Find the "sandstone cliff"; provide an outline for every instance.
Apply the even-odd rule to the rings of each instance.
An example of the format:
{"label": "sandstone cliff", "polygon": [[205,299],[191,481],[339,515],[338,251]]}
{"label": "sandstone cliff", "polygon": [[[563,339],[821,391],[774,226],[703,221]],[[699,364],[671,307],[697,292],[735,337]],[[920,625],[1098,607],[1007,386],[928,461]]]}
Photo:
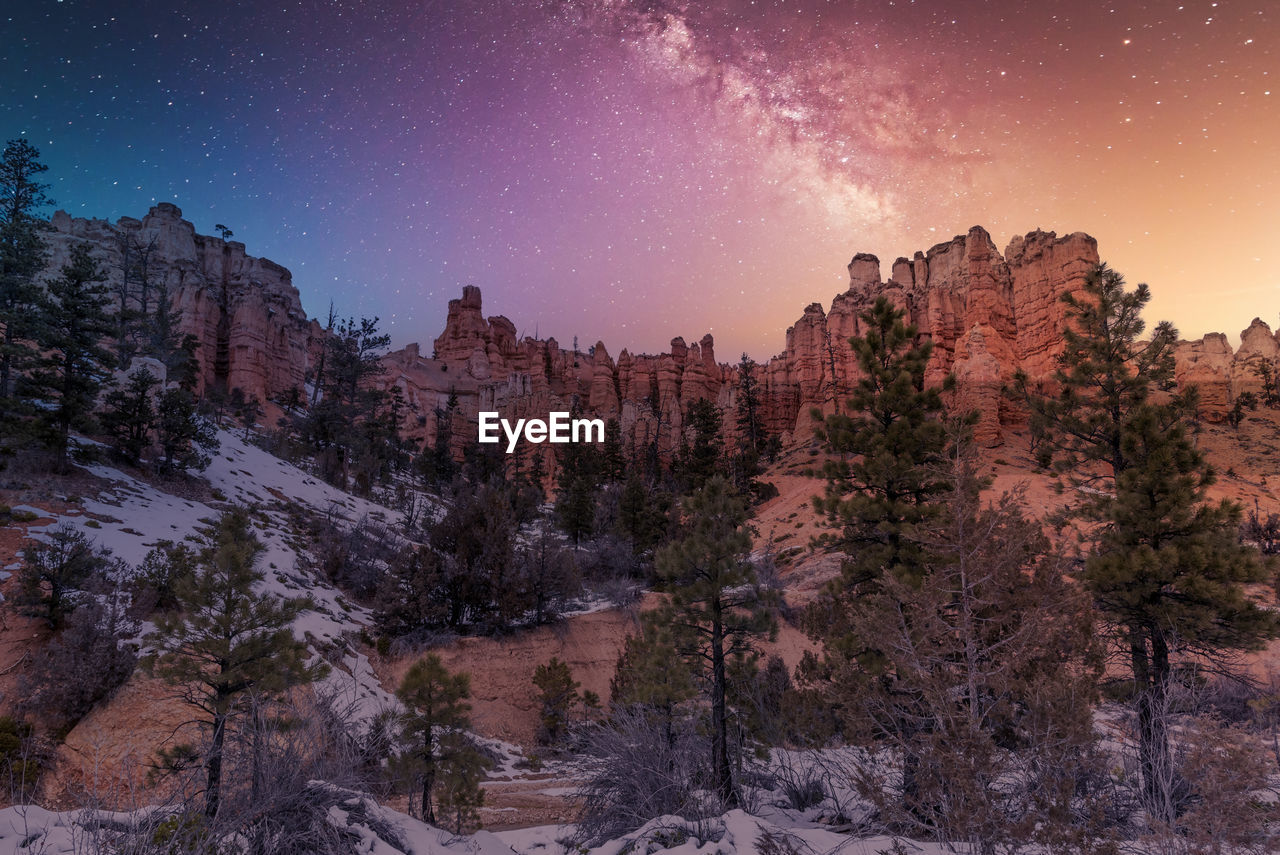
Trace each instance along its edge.
{"label": "sandstone cliff", "polygon": [[194,334],[199,342],[197,353],[200,387],[240,388],[263,401],[304,384],[312,348],[321,334],[319,325],[307,319],[289,270],[269,260],[246,255],[245,244],[197,234],[175,205],[161,202],[140,220],[126,217],[112,224],[104,220],[75,218],[60,210],[53,216],[47,240],[50,246],[49,270],[56,271],[66,262],[72,245],[87,240],[113,286],[121,280],[127,246],[149,248],[149,275],[153,286],[165,285],[174,307],[182,312],[180,332]]}
{"label": "sandstone cliff", "polygon": [[[766,420],[771,429],[799,437],[811,429],[809,412],[814,406],[828,412],[848,394],[857,373],[847,339],[864,332],[860,316],[880,294],[888,295],[935,345],[928,378],[935,383],[953,371],[959,381],[957,396],[984,413],[978,436],[988,446],[1000,442],[1001,424],[1014,416],[1002,410],[1000,387],[1021,366],[1037,377],[1049,373],[1060,344],[1061,294],[1080,287],[1085,273],[1098,259],[1095,240],[1081,233],[1063,237],[1039,231],[1015,239],[1002,256],[985,230],[976,227],[967,234],[893,263],[889,280],[882,282],[878,258],[858,253],[849,264],[850,288],[835,297],[829,310],[812,303],[786,334],[786,349],[759,368]],[[690,402],[705,397],[729,409],[735,405],[737,366],[717,363],[710,334],[694,344],[673,338],[669,353],[636,356],[623,349],[615,363],[601,342],[585,354],[567,354],[553,340],[515,339],[513,324],[504,317],[483,318],[479,289],[467,287],[461,299],[450,301],[445,327],[428,359],[414,345],[387,356],[388,384],[398,385],[418,410],[417,428],[425,438],[433,435],[434,411],[455,393],[464,417],[472,420],[480,409],[497,409],[514,418],[570,406],[575,399],[590,413],[619,417],[625,437],[641,445],[657,439],[661,451],[675,448]]]}
{"label": "sandstone cliff", "polygon": [[[975,226],[968,233],[894,261],[884,281],[878,257],[860,252],[848,264],[849,286],[826,306],[811,303],[786,333],[784,350],[758,367],[766,425],[794,440],[811,433],[811,409],[831,412],[850,390],[857,374],[847,339],[864,332],[860,316],[882,293],[906,310],[910,320],[933,345],[928,381],[939,382],[949,373],[956,377],[955,402],[980,411],[979,442],[998,446],[1007,427],[1019,419],[999,391],[1018,368],[1034,380],[1048,379],[1061,348],[1062,294],[1079,289],[1089,268],[1100,260],[1095,240],[1082,232],[1063,236],[1038,230],[1012,239],[1002,254],[984,229]],[[511,419],[570,409],[620,421],[625,443],[669,453],[678,446],[690,403],[704,397],[731,411],[736,404],[737,365],[717,363],[711,335],[692,341],[674,337],[667,352],[651,355],[609,350],[603,341],[576,353],[552,339],[519,338],[509,318],[483,315],[480,289],[469,285],[448,307],[444,327],[428,355],[416,343],[385,355],[382,386],[399,387],[410,406],[404,429],[416,441],[434,439],[438,412],[454,394],[460,404],[454,433],[457,450],[474,437],[477,412],[496,409]],[[306,317],[287,268],[247,254],[242,243],[197,234],[175,205],[159,204],[142,219],[123,218],[116,223],[74,218],[60,211],[52,219],[50,270],[64,264],[73,242],[87,240],[113,280],[120,278],[125,243],[152,248],[152,276],[165,284],[182,317],[182,329],[197,336],[201,386],[239,387],[265,401],[304,385],[324,330]],[[1221,419],[1237,393],[1260,390],[1259,365],[1280,363],[1280,340],[1259,318],[1242,333],[1238,353],[1221,333],[1178,344],[1177,380],[1200,386],[1204,417]]]}

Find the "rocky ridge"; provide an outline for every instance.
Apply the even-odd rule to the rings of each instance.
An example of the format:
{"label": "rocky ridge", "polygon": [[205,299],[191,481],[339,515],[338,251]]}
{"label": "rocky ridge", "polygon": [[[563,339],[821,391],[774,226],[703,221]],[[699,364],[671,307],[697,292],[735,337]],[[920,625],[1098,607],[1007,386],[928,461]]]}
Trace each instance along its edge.
{"label": "rocky ridge", "polygon": [[164,284],[174,307],[182,312],[180,331],[194,335],[200,344],[196,352],[199,388],[240,388],[264,401],[303,384],[323,332],[319,324],[307,318],[290,270],[269,260],[248,255],[244,243],[198,234],[176,205],[160,202],[142,220],[125,216],[112,225],[107,220],[74,218],[64,211],[55,212],[46,240],[50,248],[48,270],[54,272],[67,262],[72,245],[87,241],[113,287],[121,281],[128,251],[136,262],[139,247],[149,248],[151,285]]}
{"label": "rocky ridge", "polygon": [[[1100,260],[1095,239],[1079,231],[1062,237],[1038,230],[1013,238],[1001,254],[988,232],[976,226],[965,234],[893,262],[884,281],[878,257],[859,252],[848,265],[849,287],[828,306],[811,303],[787,331],[783,351],[758,367],[767,426],[795,440],[811,434],[813,408],[830,413],[857,380],[848,338],[864,333],[860,316],[881,293],[906,310],[910,320],[934,346],[927,379],[938,384],[949,372],[956,377],[955,402],[981,412],[977,439],[986,446],[999,445],[1007,428],[1021,419],[999,391],[1022,368],[1034,382],[1048,380],[1061,347],[1062,294],[1078,290],[1088,269]],[[705,398],[730,411],[736,405],[737,365],[717,362],[712,335],[690,342],[676,336],[663,354],[634,354],[623,348],[615,359],[602,341],[582,352],[565,348],[553,338],[517,337],[515,324],[504,316],[484,316],[480,289],[468,285],[448,306],[444,328],[428,356],[417,343],[385,355],[382,385],[399,388],[410,406],[404,430],[416,440],[433,441],[440,409],[456,394],[462,425],[473,425],[481,410],[495,410],[512,419],[579,407],[587,414],[618,419],[626,442],[668,453],[678,446],[689,405]],[[201,386],[239,387],[265,401],[304,385],[325,331],[305,314],[287,268],[247,254],[243,243],[198,234],[176,206],[162,202],[141,219],[123,218],[116,223],[74,218],[60,211],[52,218],[50,271],[64,263],[73,242],[87,239],[113,279],[120,277],[123,239],[153,246],[154,276],[163,277],[186,332],[198,337]],[[1199,385],[1205,418],[1221,420],[1240,391],[1259,391],[1258,365],[1280,362],[1280,338],[1256,317],[1235,351],[1220,332],[1178,344],[1177,381]],[[458,426],[453,433],[459,448],[474,434],[474,428]]]}

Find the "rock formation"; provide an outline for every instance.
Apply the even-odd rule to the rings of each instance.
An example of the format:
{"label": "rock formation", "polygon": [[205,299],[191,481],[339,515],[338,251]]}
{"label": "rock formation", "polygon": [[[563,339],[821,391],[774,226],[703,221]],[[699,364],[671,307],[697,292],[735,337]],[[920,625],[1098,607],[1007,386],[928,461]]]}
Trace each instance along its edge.
{"label": "rock formation", "polygon": [[[1080,232],[1061,237],[1040,230],[1012,238],[1002,255],[985,229],[974,227],[966,234],[895,260],[885,281],[877,257],[859,252],[848,265],[849,287],[827,307],[811,303],[786,333],[784,350],[757,368],[765,423],[770,429],[798,440],[812,432],[811,410],[830,412],[846,397],[858,375],[847,339],[863,333],[861,315],[879,295],[888,295],[933,346],[927,382],[955,375],[954,402],[982,413],[976,436],[984,446],[998,445],[1007,426],[1021,418],[1002,397],[1001,388],[1021,368],[1034,382],[1048,379],[1061,348],[1062,294],[1080,289],[1086,272],[1100,259],[1094,239]],[[427,357],[416,343],[384,356],[382,385],[401,389],[409,408],[404,431],[418,442],[434,439],[438,417],[452,394],[459,400],[454,432],[457,450],[474,438],[478,411],[497,410],[510,419],[544,414],[552,410],[574,410],[620,421],[625,443],[669,453],[678,447],[690,403],[707,398],[729,411],[735,406],[738,367],[717,362],[710,334],[693,343],[674,337],[667,352],[648,356],[621,349],[615,359],[602,341],[583,351],[565,350],[555,339],[517,338],[516,326],[504,316],[484,317],[480,289],[467,285],[459,299],[450,300],[443,329]],[[247,255],[244,244],[198,234],[176,206],[160,203],[144,219],[123,218],[115,224],[56,213],[52,221],[50,271],[67,261],[72,243],[86,240],[115,282],[122,274],[125,246],[151,246],[153,281],[163,282],[182,316],[181,329],[197,336],[201,387],[240,388],[264,401],[303,386],[324,332],[304,314],[289,271],[273,262]],[[1260,391],[1259,365],[1280,363],[1280,343],[1267,325],[1255,318],[1235,353],[1221,333],[1177,345],[1177,381],[1200,386],[1203,416],[1220,420],[1240,391]]]}
{"label": "rock formation", "polygon": [[320,339],[320,327],[306,317],[289,270],[268,260],[246,255],[245,244],[197,234],[175,205],[161,202],[141,220],[125,217],[113,225],[105,220],[74,218],[62,210],[54,214],[47,240],[50,246],[49,271],[57,271],[68,259],[72,244],[87,241],[113,286],[121,280],[127,247],[149,249],[149,275],[153,289],[163,284],[181,315],[180,331],[198,338],[199,387],[240,388],[264,402],[294,387],[303,387],[313,345]]}

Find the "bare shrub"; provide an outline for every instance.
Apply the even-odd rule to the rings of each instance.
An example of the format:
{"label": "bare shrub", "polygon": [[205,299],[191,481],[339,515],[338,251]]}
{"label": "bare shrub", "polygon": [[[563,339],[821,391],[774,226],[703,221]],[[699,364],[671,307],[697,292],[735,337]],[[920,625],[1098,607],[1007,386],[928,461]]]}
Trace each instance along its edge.
{"label": "bare shrub", "polygon": [[331,520],[315,520],[312,532],[314,561],[324,576],[363,601],[370,601],[377,591],[379,584],[396,555],[401,543],[400,537],[382,523],[365,516],[348,528]]}
{"label": "bare shrub", "polygon": [[718,815],[720,806],[709,794],[709,771],[701,759],[707,753],[691,722],[680,720],[669,731],[663,718],[653,710],[639,705],[616,710],[610,722],[591,726],[585,736],[586,779],[578,791],[584,804],[574,836],[575,843],[592,846],[634,831],[656,817],[678,816],[691,821]]}
{"label": "bare shrub", "polygon": [[138,632],[136,625],[125,619],[120,597],[108,596],[84,603],[72,613],[64,630],[33,658],[33,667],[19,679],[20,711],[36,715],[56,732],[66,732],[99,702],[107,698],[130,677],[137,660],[136,650],[125,640]]}
{"label": "bare shrub", "polygon": [[1144,841],[1151,851],[1169,855],[1215,855],[1220,852],[1247,855],[1275,852],[1280,840],[1280,810],[1270,785],[1271,764],[1264,748],[1246,732],[1208,716],[1191,719],[1183,729],[1175,760],[1179,781],[1185,781],[1189,790],[1183,811],[1174,826],[1156,826]]}

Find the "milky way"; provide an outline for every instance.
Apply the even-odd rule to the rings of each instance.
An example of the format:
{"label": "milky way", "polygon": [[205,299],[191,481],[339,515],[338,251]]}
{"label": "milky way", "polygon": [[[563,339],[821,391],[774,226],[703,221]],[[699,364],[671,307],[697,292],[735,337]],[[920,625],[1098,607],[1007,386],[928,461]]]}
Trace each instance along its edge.
{"label": "milky way", "polygon": [[204,233],[225,222],[256,253],[291,266],[309,312],[380,315],[397,343],[431,339],[441,326],[445,302],[469,282],[483,287],[487,311],[510,315],[524,332],[655,351],[673,337],[714,332],[722,359],[744,349],[762,359],[782,347],[782,332],[808,301],[830,300],[854,251],[874,251],[887,262],[983,223],[1001,247],[1015,233],[1038,228],[1091,232],[1114,267],[1154,288],[1153,315],[1172,318],[1186,335],[1239,330],[1256,314],[1275,324],[1280,306],[1279,110],[1272,94],[1280,28],[1267,3],[854,2],[566,0],[560,2],[179,4],[142,1],[13,3],[0,24],[0,135],[29,137],[45,153],[58,204],[78,216],[139,215],[157,201],[175,201]]}

